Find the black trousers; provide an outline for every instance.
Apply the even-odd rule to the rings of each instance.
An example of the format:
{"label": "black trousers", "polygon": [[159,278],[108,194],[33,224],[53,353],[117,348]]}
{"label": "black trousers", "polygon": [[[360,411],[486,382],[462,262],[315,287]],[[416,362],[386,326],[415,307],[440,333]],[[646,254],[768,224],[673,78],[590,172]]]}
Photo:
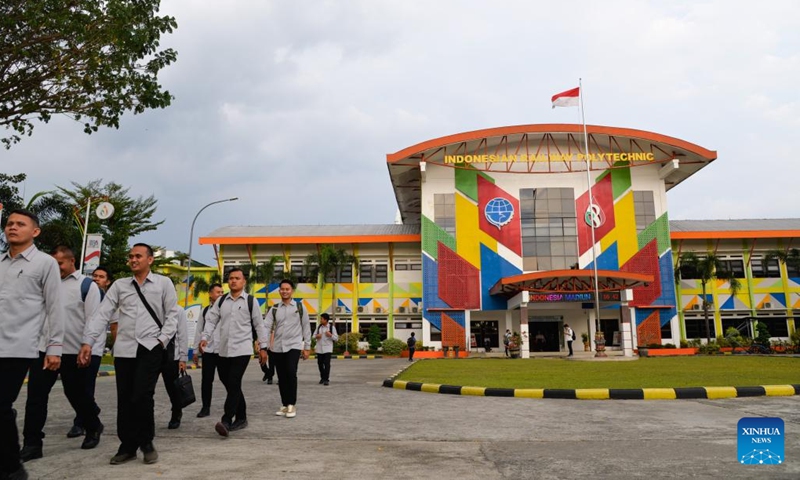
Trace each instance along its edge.
{"label": "black trousers", "polygon": [[332,353],[316,353],[317,359],[318,367],[320,374],[320,379],[324,381],[328,381],[330,376],[330,365]]}
{"label": "black trousers", "polygon": [[211,404],[212,396],[213,384],[215,372],[217,372],[221,381],[223,381],[221,372],[218,369],[218,364],[219,358],[218,354],[206,352],[202,354],[202,367],[201,372],[202,376],[201,385],[202,408],[209,409]]}
{"label": "black trousers", "polygon": [[[98,414],[102,411],[96,403],[95,395],[96,381],[101,363],[102,357],[98,355],[92,355],[89,366],[85,368],[87,369],[86,379],[86,393],[93,404],[95,412]],[[73,424],[78,427],[85,428],[84,422],[78,413],[74,419]]]}
{"label": "black trousers", "polygon": [[34,359],[22,358],[0,358],[0,477],[20,469],[20,449],[18,433],[16,422],[16,414],[13,409],[13,405],[17,398],[22,387],[26,375]]}
{"label": "black trousers", "polygon": [[23,431],[24,445],[42,447],[45,435],[43,431],[47,419],[49,395],[59,375],[61,376],[64,393],[73,409],[85,422],[87,431],[96,431],[99,427],[100,422],[95,409],[97,405],[86,395],[86,379],[89,369],[77,367],[77,354],[63,354],[61,358],[61,365],[58,371],[43,370],[45,353],[40,351],[39,358],[34,360],[30,369]]}
{"label": "black trousers", "polygon": [[296,348],[287,352],[272,352],[272,357],[274,361],[279,383],[279,388],[282,404],[284,406],[295,405],[297,398],[297,372],[301,351]]}
{"label": "black trousers", "polygon": [[171,403],[173,416],[182,412],[180,394],[175,386],[175,382],[179,376],[179,361],[174,359],[174,344],[170,344],[164,352],[161,368],[161,374],[163,382]]}
{"label": "black trousers", "polygon": [[275,368],[273,358],[273,353],[268,350],[268,361],[265,365],[260,365],[262,373],[266,374],[268,380],[272,380],[275,374]]}
{"label": "black trousers", "polygon": [[571,340],[566,342],[568,346],[569,354],[569,355],[573,355],[573,349],[572,345],[573,341],[572,342]]}
{"label": "black trousers", "polygon": [[409,360],[413,360],[413,358],[415,351],[415,347],[410,347],[409,350]]}
{"label": "black trousers", "polygon": [[159,343],[151,351],[139,345],[136,358],[115,358],[115,363],[118,407],[117,422],[118,434],[121,444],[119,448],[120,453],[135,453],[137,449],[152,442],[154,435],[154,393],[164,356],[164,349]]}
{"label": "black trousers", "polygon": [[219,356],[217,367],[219,371],[221,380],[226,389],[227,394],[224,406],[224,413],[221,420],[232,423],[235,416],[236,420],[246,420],[246,402],[241,388],[242,384],[242,379],[250,360],[250,355],[243,356],[229,357]]}

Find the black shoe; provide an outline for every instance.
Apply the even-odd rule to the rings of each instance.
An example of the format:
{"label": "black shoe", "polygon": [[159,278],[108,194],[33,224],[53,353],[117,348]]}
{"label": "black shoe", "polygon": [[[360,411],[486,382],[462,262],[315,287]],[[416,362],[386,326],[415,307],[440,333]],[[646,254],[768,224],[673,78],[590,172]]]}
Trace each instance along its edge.
{"label": "black shoe", "polygon": [[26,462],[37,459],[44,457],[43,456],[42,446],[30,446],[24,445],[20,451],[20,458],[21,462]]}
{"label": "black shoe", "polygon": [[228,437],[230,431],[232,427],[232,426],[229,422],[225,421],[220,421],[215,425],[215,429],[218,434],[224,437]]}
{"label": "black shoe", "polygon": [[237,419],[230,425],[229,430],[230,432],[235,431],[243,429],[247,427],[248,425],[247,419]]}
{"label": "black shoe", "polygon": [[20,467],[15,471],[10,473],[5,476],[1,477],[0,478],[11,480],[28,480],[29,477],[28,474],[21,464]]}
{"label": "black shoe", "polygon": [[321,384],[323,384],[324,383],[324,379],[320,379],[318,383]]}
{"label": "black shoe", "polygon": [[202,408],[201,409],[197,415],[197,418],[202,418],[206,417],[210,415],[210,411],[209,408],[204,408],[206,407]]}
{"label": "black shoe", "polygon": [[265,373],[262,379],[262,382],[266,382],[266,381],[270,380],[267,373]]}
{"label": "black shoe", "polygon": [[326,379],[323,383],[324,386],[328,386],[329,385],[329,381],[327,380]]}
{"label": "black shoe", "polygon": [[144,455],[143,463],[148,464],[152,464],[157,462],[158,458],[158,454],[152,443],[148,443],[148,444],[141,447],[141,449]]}
{"label": "black shoe", "polygon": [[110,463],[112,465],[119,465],[138,458],[136,452],[127,452],[119,451],[115,456],[111,458]]}
{"label": "black shoe", "polygon": [[75,438],[83,436],[87,433],[85,431],[82,427],[75,425],[73,425],[73,426],[66,435],[68,439],[69,438]]}
{"label": "black shoe", "polygon": [[273,380],[272,378],[268,378],[267,380],[267,384],[271,385],[272,383],[273,385]]}
{"label": "black shoe", "polygon": [[172,417],[168,424],[168,429],[175,429],[179,428],[181,424],[182,414],[181,412],[172,412]]}
{"label": "black shoe", "polygon": [[104,424],[100,423],[97,430],[93,432],[87,432],[84,440],[81,446],[81,449],[92,449],[96,447],[99,443],[100,439],[100,435],[102,434],[104,429]]}

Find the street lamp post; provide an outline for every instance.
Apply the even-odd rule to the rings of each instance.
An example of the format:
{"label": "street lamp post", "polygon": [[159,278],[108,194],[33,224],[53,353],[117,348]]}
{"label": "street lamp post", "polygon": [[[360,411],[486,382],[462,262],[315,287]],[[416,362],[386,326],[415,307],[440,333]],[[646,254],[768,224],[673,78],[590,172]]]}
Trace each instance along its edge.
{"label": "street lamp post", "polygon": [[193,230],[197,219],[201,212],[210,206],[215,204],[238,200],[238,197],[215,201],[208,204],[203,207],[198,211],[193,220],[190,231],[190,237],[188,254],[188,258],[185,293],[184,308],[188,307],[190,279],[191,261],[193,241]]}

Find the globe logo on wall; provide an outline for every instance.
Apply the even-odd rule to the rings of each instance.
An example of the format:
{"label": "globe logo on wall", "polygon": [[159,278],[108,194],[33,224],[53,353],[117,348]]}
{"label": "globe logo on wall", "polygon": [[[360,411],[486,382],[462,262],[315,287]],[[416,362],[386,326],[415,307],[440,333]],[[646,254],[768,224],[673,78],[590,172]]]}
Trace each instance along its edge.
{"label": "globe logo on wall", "polygon": [[590,204],[587,209],[585,213],[584,220],[587,225],[596,229],[602,226],[605,222],[606,218],[605,214],[600,206],[596,204]]}
{"label": "globe logo on wall", "polygon": [[509,223],[513,219],[514,213],[514,208],[510,201],[501,197],[496,197],[487,202],[484,211],[485,217],[489,223],[499,229]]}

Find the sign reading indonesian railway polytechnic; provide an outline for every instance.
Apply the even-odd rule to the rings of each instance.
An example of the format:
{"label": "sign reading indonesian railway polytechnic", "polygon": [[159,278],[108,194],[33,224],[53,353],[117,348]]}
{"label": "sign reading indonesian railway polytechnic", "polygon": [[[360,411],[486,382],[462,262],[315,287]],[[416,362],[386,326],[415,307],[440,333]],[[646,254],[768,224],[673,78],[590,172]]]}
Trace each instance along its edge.
{"label": "sign reading indonesian railway polytechnic", "polygon": [[[444,155],[444,164],[496,163],[525,162],[570,162],[575,161],[584,162],[588,159],[586,154],[522,154],[521,155],[511,154],[459,155]],[[622,152],[620,153],[592,153],[588,155],[589,161],[594,162],[627,162],[625,161],[651,162],[655,160],[654,154],[646,152]]]}

